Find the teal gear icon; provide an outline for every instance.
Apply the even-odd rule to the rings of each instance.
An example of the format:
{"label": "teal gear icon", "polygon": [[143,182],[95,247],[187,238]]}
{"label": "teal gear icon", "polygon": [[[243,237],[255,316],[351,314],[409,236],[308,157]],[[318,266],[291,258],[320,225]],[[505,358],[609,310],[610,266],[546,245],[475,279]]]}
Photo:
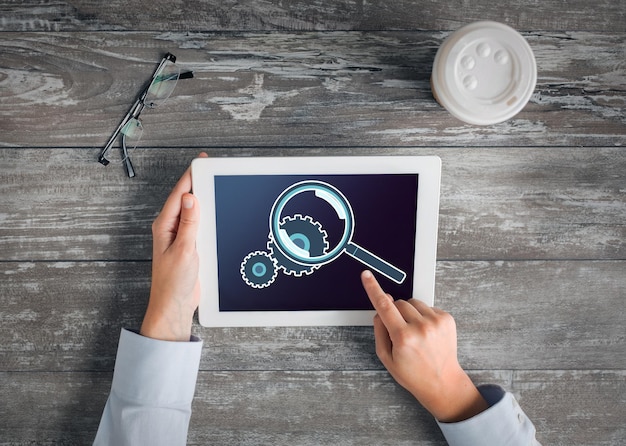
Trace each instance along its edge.
{"label": "teal gear icon", "polygon": [[246,256],[242,262],[240,268],[240,272],[243,280],[251,287],[259,289],[267,287],[273,283],[278,274],[277,261],[265,251],[254,251]]}
{"label": "teal gear icon", "polygon": [[[329,245],[327,238],[327,232],[324,230],[319,222],[315,221],[309,216],[304,216],[300,214],[295,214],[297,215],[284,217],[280,224],[280,229],[286,231],[290,239],[300,248],[305,251],[309,252],[311,256],[319,256],[327,252]],[[267,246],[271,255],[277,262],[278,266],[285,274],[299,277],[311,274],[321,266],[317,265],[304,265],[294,262],[288,258],[277,248],[272,236],[270,236]]]}

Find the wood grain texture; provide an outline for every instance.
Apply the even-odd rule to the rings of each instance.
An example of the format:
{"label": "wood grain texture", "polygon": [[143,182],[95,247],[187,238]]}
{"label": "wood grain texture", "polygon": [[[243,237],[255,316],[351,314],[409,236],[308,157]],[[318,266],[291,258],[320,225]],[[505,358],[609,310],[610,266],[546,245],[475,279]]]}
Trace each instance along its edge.
{"label": "wood grain texture", "polygon": [[433,58],[447,32],[406,32],[248,33],[243,34],[166,32],[160,33],[0,33],[0,87],[0,147],[102,147],[147,81],[163,53],[168,50],[178,55],[178,64],[195,72],[195,79],[180,81],[172,97],[159,109],[147,110],[142,114],[145,130],[142,142],[143,147],[342,147],[517,146],[624,146],[626,131],[626,40],[623,33],[537,32],[524,34],[536,54],[539,81],[529,104],[514,119],[493,126],[475,127],[456,120],[433,100],[429,82]]}
{"label": "wood grain texture", "polygon": [[[192,427],[197,421],[202,427],[191,432],[189,444],[277,444],[336,445],[446,445],[433,421],[414,401],[411,396],[395,385],[385,372],[336,372],[242,372],[226,373],[212,379],[203,379],[194,407],[196,411],[192,419]],[[528,371],[514,372],[495,370],[484,372],[469,372],[475,382],[498,383],[512,389],[530,417],[538,420],[538,438],[543,444],[567,446],[573,444],[616,445],[624,438],[623,413],[620,409],[625,402],[625,375],[623,371],[612,372]],[[572,421],[563,424],[563,418]]]}
{"label": "wood grain texture", "polygon": [[[188,440],[189,445],[265,445],[286,444],[309,445],[445,445],[444,441],[431,417],[383,371],[358,371],[338,372],[316,371],[235,371],[231,372],[200,372]],[[512,390],[538,428],[538,438],[542,443],[556,446],[583,445],[618,445],[624,437],[623,412],[626,376],[623,371],[494,371],[469,371],[475,381],[501,384]],[[91,444],[110,385],[111,374],[94,372],[70,373],[0,373],[0,379],[9,385],[0,386],[0,397],[11,405],[0,405],[0,436],[4,444],[18,445]]]}
{"label": "wood grain texture", "polygon": [[[214,156],[258,156],[391,154],[396,155],[438,155],[442,158],[443,171],[440,210],[438,257],[449,260],[596,259],[626,259],[626,189],[626,152],[621,148],[437,148],[367,149],[360,148],[308,149],[214,149],[207,152]],[[0,188],[3,198],[0,204],[0,253],[3,260],[149,260],[151,255],[151,223],[177,179],[200,149],[148,149],[133,155],[138,177],[129,180],[121,166],[111,165],[104,167],[96,162],[98,150],[70,149],[0,149]]]}
{"label": "wood grain texture", "polygon": [[487,0],[460,0],[452,2],[399,0],[395,2],[330,0],[312,2],[304,0],[227,1],[209,0],[192,0],[181,2],[152,0],[147,7],[141,2],[71,0],[50,2],[40,0],[4,1],[0,2],[0,10],[3,14],[0,29],[6,31],[68,31],[135,30],[212,31],[359,30],[401,29],[406,30],[435,29],[455,29],[465,23],[481,20],[496,20],[522,30],[570,30],[625,31],[626,4],[624,0],[597,0],[593,2],[573,0],[566,3],[556,0],[529,3],[518,0],[504,0],[495,4]]}
{"label": "wood grain texture", "polygon": [[[512,391],[537,427],[542,444],[622,446],[626,437],[626,337],[624,333],[626,285],[626,0],[524,2],[519,0],[406,1],[272,0],[239,2],[208,0],[134,2],[78,0],[0,0],[0,445],[84,445],[92,442],[108,392],[120,328],[140,326],[150,286],[150,225],[174,183],[201,148],[213,156],[440,155],[443,164],[435,304],[453,313],[458,324],[460,361],[477,383],[498,383]],[[241,328],[207,329],[195,326],[193,331],[205,340],[188,444],[247,445],[445,445],[432,418],[387,375],[375,354],[371,327]],[[538,84],[526,108],[512,120],[493,126],[475,127],[453,119],[432,97],[429,80],[435,52],[452,30],[482,18],[505,22],[522,32],[537,58]],[[194,71],[195,79],[181,81],[165,106],[143,112],[143,151],[133,155],[139,177],[129,180],[120,166],[102,167],[96,156],[167,50],[176,54],[180,66]]]}
{"label": "wood grain texture", "polygon": [[[456,262],[438,262],[435,304],[451,312],[457,318],[460,360],[463,366],[474,369],[626,369],[626,341],[623,328],[626,312],[623,301],[626,291],[626,261]],[[39,262],[35,263],[0,263],[0,371],[106,371],[112,369],[120,327],[139,328],[147,301],[150,268],[147,262]],[[381,366],[375,355],[372,328],[367,327],[239,328],[212,329],[196,327],[194,331],[206,342],[201,365],[201,370],[380,370]]]}

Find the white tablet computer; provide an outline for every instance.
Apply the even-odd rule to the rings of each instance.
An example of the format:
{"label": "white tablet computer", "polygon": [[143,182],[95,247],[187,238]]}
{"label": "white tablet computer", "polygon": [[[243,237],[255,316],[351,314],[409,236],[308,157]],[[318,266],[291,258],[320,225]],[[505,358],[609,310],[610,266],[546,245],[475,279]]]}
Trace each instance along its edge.
{"label": "white tablet computer", "polygon": [[200,201],[201,219],[197,245],[200,258],[201,301],[199,307],[199,320],[202,326],[221,327],[250,326],[372,325],[374,311],[360,282],[360,273],[367,268],[374,273],[385,291],[397,298],[416,298],[433,305],[434,291],[441,162],[438,157],[404,156],[360,156],[356,157],[201,158],[192,162],[193,192]]}

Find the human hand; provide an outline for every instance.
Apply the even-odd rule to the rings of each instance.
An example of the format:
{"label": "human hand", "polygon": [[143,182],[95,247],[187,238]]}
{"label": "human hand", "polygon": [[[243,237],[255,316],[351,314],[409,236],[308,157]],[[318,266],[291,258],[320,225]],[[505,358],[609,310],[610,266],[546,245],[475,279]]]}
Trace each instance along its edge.
{"label": "human hand", "polygon": [[370,271],[364,271],[361,277],[363,285],[377,313],[374,319],[374,330],[377,355],[394,379],[407,390],[437,419],[442,422],[458,422],[469,418],[488,408],[487,404],[458,362],[457,355],[457,342],[455,321],[450,314],[442,310],[432,307],[416,299],[394,301],[392,297],[384,292]]}
{"label": "human hand", "polygon": [[[196,238],[199,222],[199,207],[196,197],[191,194],[191,172],[189,168],[183,175],[173,189],[152,226],[153,242],[152,279],[149,303],[140,331],[142,335],[156,339],[172,341],[189,341],[194,312],[198,306],[200,297],[200,288],[198,276],[199,262],[196,246]],[[203,152],[199,157],[207,157]]]}

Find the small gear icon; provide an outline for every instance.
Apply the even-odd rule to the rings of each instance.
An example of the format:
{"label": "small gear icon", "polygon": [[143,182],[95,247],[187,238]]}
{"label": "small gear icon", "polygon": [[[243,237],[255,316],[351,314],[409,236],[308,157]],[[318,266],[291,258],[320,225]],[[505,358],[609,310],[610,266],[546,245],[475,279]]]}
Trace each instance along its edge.
{"label": "small gear icon", "polygon": [[[319,256],[326,253],[329,247],[327,239],[327,233],[319,222],[315,221],[309,216],[305,216],[297,214],[292,217],[288,216],[283,219],[280,224],[280,229],[284,229],[295,244],[309,252],[313,256]],[[276,246],[273,237],[270,235],[267,246],[270,253],[276,260],[279,268],[286,274],[300,277],[305,274],[309,275],[319,268],[319,265],[303,265],[295,262],[286,257]]]}
{"label": "small gear icon", "polygon": [[278,274],[277,261],[269,253],[262,251],[254,251],[246,256],[242,262],[240,267],[240,271],[242,278],[250,287],[259,289],[267,287],[273,283]]}

